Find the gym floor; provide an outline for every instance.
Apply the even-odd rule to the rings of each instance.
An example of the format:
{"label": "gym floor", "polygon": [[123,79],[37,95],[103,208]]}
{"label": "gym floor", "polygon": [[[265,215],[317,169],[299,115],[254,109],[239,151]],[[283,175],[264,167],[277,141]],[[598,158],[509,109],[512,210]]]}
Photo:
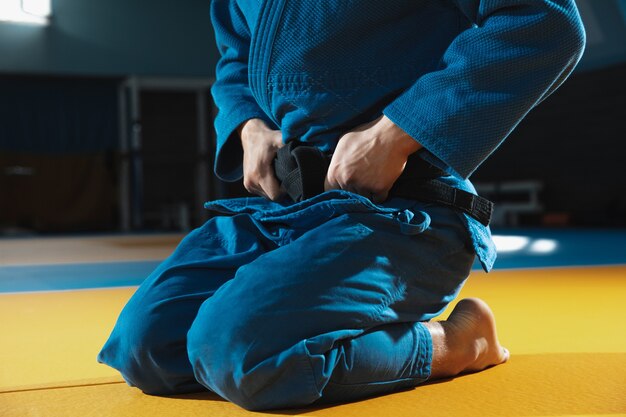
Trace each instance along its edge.
{"label": "gym floor", "polygon": [[410,416],[605,416],[626,415],[626,230],[537,230],[497,230],[496,239],[500,254],[495,270],[487,275],[476,267],[459,297],[480,297],[489,303],[496,315],[501,343],[511,351],[512,357],[507,364],[484,371],[426,384],[410,390],[354,403],[314,409],[280,410],[269,413],[250,413],[209,393],[162,398],[148,396],[128,386],[114,370],[97,363],[95,357],[110,332],[120,310],[144,277],[173,250],[182,235],[91,236],[0,239],[0,417],[109,416],[206,416],[281,415],[397,417]]}

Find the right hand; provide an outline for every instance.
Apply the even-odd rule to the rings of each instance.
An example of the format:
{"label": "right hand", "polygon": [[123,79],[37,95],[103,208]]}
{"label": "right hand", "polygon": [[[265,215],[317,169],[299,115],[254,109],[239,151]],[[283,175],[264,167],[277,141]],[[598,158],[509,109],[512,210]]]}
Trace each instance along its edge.
{"label": "right hand", "polygon": [[247,191],[253,194],[259,195],[273,201],[279,199],[285,192],[281,187],[274,173],[273,162],[279,148],[283,147],[282,135],[279,130],[272,130],[260,119],[250,119],[240,125],[238,129],[244,153],[243,156],[243,172],[244,176],[243,183]]}

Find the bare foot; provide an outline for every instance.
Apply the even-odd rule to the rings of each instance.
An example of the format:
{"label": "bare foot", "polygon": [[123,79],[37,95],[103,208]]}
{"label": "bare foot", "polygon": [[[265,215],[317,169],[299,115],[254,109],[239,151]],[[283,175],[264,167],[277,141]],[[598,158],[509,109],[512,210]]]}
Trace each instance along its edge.
{"label": "bare foot", "polygon": [[425,327],[430,331],[433,342],[433,360],[431,366],[431,379],[449,377],[465,372],[476,372],[491,366],[503,363],[509,358],[509,352],[499,344],[496,332],[495,319],[492,311],[484,301],[476,298],[468,298],[460,301],[452,312],[448,320],[424,323]]}

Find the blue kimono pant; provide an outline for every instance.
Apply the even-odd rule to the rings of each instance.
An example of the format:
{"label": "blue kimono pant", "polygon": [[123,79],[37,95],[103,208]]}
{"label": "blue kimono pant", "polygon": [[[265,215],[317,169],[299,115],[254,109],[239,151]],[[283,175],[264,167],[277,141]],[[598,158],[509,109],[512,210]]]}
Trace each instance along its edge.
{"label": "blue kimono pant", "polygon": [[186,236],[175,251],[141,285],[125,307],[97,360],[119,370],[127,382],[149,394],[166,395],[208,389],[249,410],[305,406],[317,402],[347,401],[415,386],[429,378],[433,342],[422,322],[436,316],[454,299],[470,271],[474,255],[462,217],[449,208],[397,199],[381,207],[362,197],[343,191],[332,191],[294,205],[282,206],[260,199],[235,199],[209,203],[210,208],[223,212]]}

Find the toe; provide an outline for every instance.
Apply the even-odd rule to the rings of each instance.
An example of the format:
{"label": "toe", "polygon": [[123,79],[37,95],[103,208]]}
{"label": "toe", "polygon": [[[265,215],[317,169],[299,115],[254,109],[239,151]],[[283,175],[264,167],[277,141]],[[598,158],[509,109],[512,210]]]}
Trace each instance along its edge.
{"label": "toe", "polygon": [[502,359],[501,363],[507,362],[508,361],[510,357],[510,353],[508,349],[503,347],[502,350]]}

